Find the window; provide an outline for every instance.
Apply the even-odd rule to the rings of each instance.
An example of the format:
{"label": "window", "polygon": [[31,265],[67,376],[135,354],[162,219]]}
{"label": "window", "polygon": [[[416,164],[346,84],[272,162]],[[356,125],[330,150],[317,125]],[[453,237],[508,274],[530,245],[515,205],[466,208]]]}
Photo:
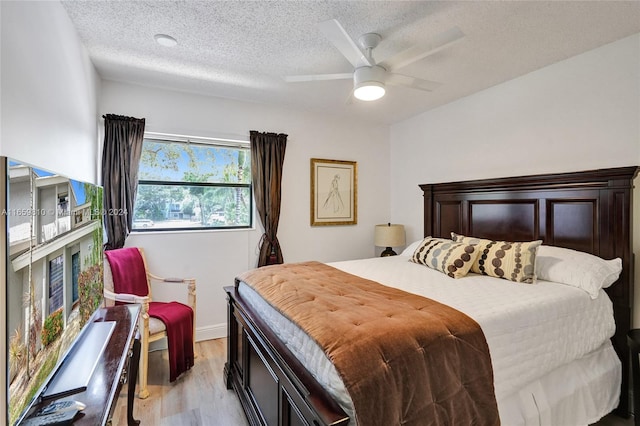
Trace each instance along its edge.
{"label": "window", "polygon": [[145,135],[140,162],[137,194],[134,208],[133,229],[137,231],[148,231],[186,229],[212,229],[247,228],[252,227],[252,195],[249,146],[247,142],[236,142],[232,143],[214,140],[173,140],[169,138],[159,139]]}
{"label": "window", "polygon": [[72,290],[72,304],[79,300],[78,283],[80,272],[80,252],[72,253],[71,260]]}
{"label": "window", "polygon": [[63,306],[64,275],[64,259],[63,255],[61,255],[49,261],[49,300],[48,313],[51,314],[59,308]]}

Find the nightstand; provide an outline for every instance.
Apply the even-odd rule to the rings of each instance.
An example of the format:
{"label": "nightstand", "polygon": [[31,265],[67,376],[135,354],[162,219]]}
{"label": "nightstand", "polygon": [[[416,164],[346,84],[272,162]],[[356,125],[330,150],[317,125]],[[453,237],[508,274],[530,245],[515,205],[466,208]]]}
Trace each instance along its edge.
{"label": "nightstand", "polygon": [[640,362],[639,358],[640,352],[640,329],[631,329],[627,335],[627,342],[631,352],[631,357],[633,389],[634,422],[636,426],[640,426]]}

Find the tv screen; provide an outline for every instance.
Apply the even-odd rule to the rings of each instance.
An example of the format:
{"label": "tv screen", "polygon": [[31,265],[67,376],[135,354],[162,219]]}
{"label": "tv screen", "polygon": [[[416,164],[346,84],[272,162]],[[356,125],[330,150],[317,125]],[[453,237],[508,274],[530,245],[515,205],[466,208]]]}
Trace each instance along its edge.
{"label": "tv screen", "polygon": [[56,369],[87,321],[102,302],[103,286],[103,257],[102,188],[90,183],[77,181],[60,174],[18,161],[2,157],[5,164],[6,203],[2,213],[6,216],[7,238],[6,281],[8,372],[8,424],[13,425],[20,420],[31,401],[40,396],[43,385]]}

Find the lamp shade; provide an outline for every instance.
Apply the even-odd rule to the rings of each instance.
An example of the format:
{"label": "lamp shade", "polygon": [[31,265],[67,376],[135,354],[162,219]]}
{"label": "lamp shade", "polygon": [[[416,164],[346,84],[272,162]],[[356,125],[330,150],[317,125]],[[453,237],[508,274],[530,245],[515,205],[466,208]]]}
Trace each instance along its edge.
{"label": "lamp shade", "polygon": [[382,224],[377,226],[376,224],[374,242],[375,246],[384,247],[394,247],[403,246],[405,243],[405,233],[404,226],[400,224]]}

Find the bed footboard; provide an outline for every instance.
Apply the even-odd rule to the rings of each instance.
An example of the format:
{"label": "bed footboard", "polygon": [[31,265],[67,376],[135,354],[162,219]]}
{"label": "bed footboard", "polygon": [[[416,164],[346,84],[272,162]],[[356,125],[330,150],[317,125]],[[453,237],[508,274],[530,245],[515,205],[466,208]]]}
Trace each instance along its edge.
{"label": "bed footboard", "polygon": [[339,406],[280,341],[250,309],[243,301],[235,287],[225,287],[228,303],[228,338],[227,361],[224,368],[224,378],[227,389],[232,389],[236,392],[251,425],[312,425],[316,426],[333,425],[347,425],[349,418]]}

